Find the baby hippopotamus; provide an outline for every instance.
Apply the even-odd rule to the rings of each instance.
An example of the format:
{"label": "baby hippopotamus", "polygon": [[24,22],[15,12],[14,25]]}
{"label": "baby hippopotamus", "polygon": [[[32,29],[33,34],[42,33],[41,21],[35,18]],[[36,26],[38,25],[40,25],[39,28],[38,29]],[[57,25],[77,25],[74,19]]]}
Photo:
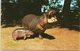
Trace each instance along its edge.
{"label": "baby hippopotamus", "polygon": [[14,40],[18,40],[16,39],[21,38],[23,37],[25,41],[26,37],[31,37],[29,36],[33,35],[33,32],[25,28],[17,28],[17,29],[13,31],[12,36]]}

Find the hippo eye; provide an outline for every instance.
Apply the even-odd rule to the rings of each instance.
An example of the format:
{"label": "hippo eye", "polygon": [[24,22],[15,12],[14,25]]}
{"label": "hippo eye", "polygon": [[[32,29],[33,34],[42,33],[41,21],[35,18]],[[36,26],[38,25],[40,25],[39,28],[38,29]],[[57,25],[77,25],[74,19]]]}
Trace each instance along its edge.
{"label": "hippo eye", "polygon": [[48,17],[50,20],[52,16],[50,15]]}
{"label": "hippo eye", "polygon": [[56,15],[52,14],[47,17],[50,19]]}
{"label": "hippo eye", "polygon": [[56,15],[53,14],[52,16],[54,17]]}

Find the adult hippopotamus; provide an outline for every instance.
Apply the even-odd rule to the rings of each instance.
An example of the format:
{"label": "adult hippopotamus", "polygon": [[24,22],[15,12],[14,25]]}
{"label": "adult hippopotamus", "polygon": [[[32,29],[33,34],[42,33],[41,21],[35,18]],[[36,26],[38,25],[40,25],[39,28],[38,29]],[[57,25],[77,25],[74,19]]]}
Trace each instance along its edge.
{"label": "adult hippopotamus", "polygon": [[[42,34],[46,29],[45,28],[47,24],[51,24],[57,22],[57,18],[55,14],[57,12],[55,10],[49,9],[51,10],[47,10],[49,11],[40,16],[37,16],[33,14],[30,14],[23,17],[22,22],[23,27],[27,28],[36,33],[40,35],[43,35]],[[40,37],[42,36],[38,36]]]}

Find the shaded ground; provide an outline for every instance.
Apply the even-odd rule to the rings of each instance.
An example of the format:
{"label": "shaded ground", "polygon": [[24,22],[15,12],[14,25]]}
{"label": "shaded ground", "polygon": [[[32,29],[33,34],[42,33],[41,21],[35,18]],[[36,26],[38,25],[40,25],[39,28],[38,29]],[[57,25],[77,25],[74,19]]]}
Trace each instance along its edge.
{"label": "shaded ground", "polygon": [[2,32],[1,36],[2,40],[1,41],[2,45],[1,43],[1,49],[4,50],[79,50],[80,49],[80,45],[79,42],[80,44],[79,38],[80,40],[79,36],[80,36],[79,34],[80,32],[74,30],[70,30],[66,28],[57,28],[59,27],[52,29],[54,28],[50,29],[48,29],[44,32],[47,33],[50,35],[51,35],[55,37],[56,38],[51,40],[47,39],[44,39],[46,38],[42,39],[36,38],[32,39],[22,40],[14,41],[12,37],[12,31],[17,28],[19,27],[6,27],[8,28],[4,28],[0,29],[2,30],[1,34]]}

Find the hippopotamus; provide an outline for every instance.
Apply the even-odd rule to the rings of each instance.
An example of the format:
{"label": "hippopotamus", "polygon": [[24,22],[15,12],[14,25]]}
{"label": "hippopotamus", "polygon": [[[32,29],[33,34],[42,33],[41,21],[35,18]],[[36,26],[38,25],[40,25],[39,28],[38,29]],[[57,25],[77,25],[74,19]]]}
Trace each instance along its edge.
{"label": "hippopotamus", "polygon": [[16,29],[12,32],[12,36],[14,40],[18,40],[16,39],[21,38],[23,37],[25,41],[26,37],[29,37],[34,34],[33,32],[27,29],[23,28],[18,28]]}
{"label": "hippopotamus", "polygon": [[[47,24],[51,24],[57,22],[56,11],[51,9],[49,10],[47,10],[49,11],[43,14],[44,15],[39,16],[32,14],[27,15],[23,17],[22,22],[22,26],[26,28],[26,27],[32,31],[40,35],[47,29],[45,29],[45,28]],[[40,37],[42,36],[38,36]]]}

